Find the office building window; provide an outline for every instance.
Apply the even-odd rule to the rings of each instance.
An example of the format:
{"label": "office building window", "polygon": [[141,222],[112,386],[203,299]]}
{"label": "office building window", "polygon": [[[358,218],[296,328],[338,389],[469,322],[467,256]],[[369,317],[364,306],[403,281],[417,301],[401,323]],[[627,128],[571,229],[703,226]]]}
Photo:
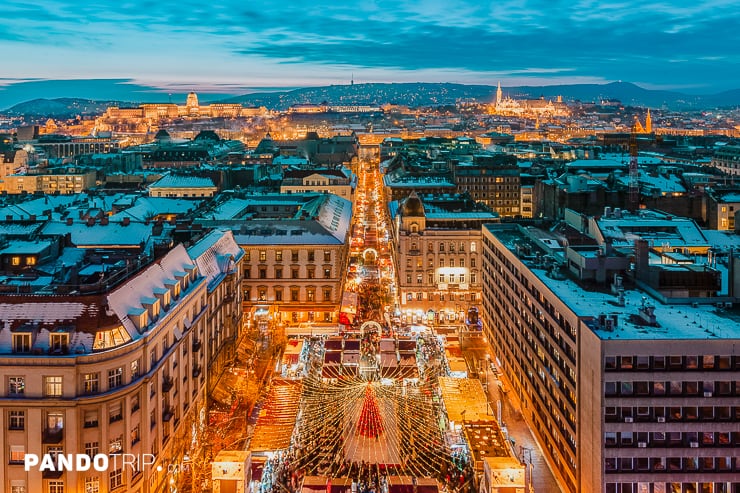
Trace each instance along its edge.
{"label": "office building window", "polygon": [[324,262],[331,262],[331,251],[324,251]]}
{"label": "office building window", "polygon": [[9,377],[8,384],[8,393],[9,397],[20,397],[24,396],[25,392],[25,377]]}
{"label": "office building window", "polygon": [[295,302],[299,301],[299,289],[297,288],[291,288],[291,301]]}
{"label": "office building window", "polygon": [[278,301],[282,301],[283,299],[283,293],[282,289],[276,288],[275,291],[275,300]]}
{"label": "office building window", "polygon": [[9,430],[24,430],[25,426],[25,411],[9,411]]}
{"label": "office building window", "polygon": [[84,375],[84,394],[91,394],[99,392],[99,373],[90,373]]}
{"label": "office building window", "polygon": [[310,303],[311,302],[315,301],[315,289],[311,288],[308,288],[307,291],[307,299]]}
{"label": "office building window", "polygon": [[332,296],[332,292],[331,288],[325,288],[323,291],[324,301],[331,301]]}
{"label": "office building window", "polygon": [[109,481],[110,486],[110,490],[113,490],[122,486],[123,484],[123,478],[122,469],[118,468],[110,472]]}
{"label": "office building window", "polygon": [[83,428],[94,428],[98,426],[98,414],[97,410],[84,410],[84,419]]}
{"label": "office building window", "polygon": [[9,460],[10,464],[21,464],[24,462],[25,452],[25,447],[22,445],[10,445],[10,458]]}
{"label": "office building window", "polygon": [[265,262],[266,260],[266,252],[265,250],[261,250],[260,252],[259,250],[259,261],[261,262]]}
{"label": "office building window", "polygon": [[[130,366],[131,368],[131,376],[132,380],[133,380],[137,379],[140,375],[140,363],[138,359],[133,361],[132,361]],[[185,351],[186,346],[182,347]]]}
{"label": "office building window", "polygon": [[[119,367],[108,371],[108,389],[114,389],[123,385],[123,368]],[[167,342],[166,337],[162,344],[165,349],[167,346]]]}
{"label": "office building window", "polygon": [[44,379],[44,397],[61,397],[63,392],[62,376],[45,376]]}
{"label": "office building window", "polygon": [[329,268],[325,268],[324,271],[324,278],[326,279],[331,278],[331,269]]}
{"label": "office building window", "polygon": [[116,402],[118,403],[113,403],[109,405],[109,422],[112,423],[120,420],[123,418],[122,413],[122,407],[120,402]]}
{"label": "office building window", "polygon": [[278,267],[276,267],[275,270],[275,278],[278,279],[282,279],[283,275],[283,269]]}
{"label": "office building window", "polygon": [[84,493],[99,493],[100,489],[99,478],[95,477],[86,477],[85,480],[85,488]]}
{"label": "office building window", "polygon": [[261,267],[260,266],[258,276],[259,274],[259,279],[266,279],[267,277],[267,271],[266,267]]}
{"label": "office building window", "polygon": [[294,279],[298,279],[299,277],[299,269],[297,268],[292,268],[291,271],[291,278]]}
{"label": "office building window", "polygon": [[64,493],[64,481],[59,481],[53,480],[55,481],[49,481],[48,486],[48,493]]}
{"label": "office building window", "polygon": [[299,255],[297,250],[292,250],[291,253],[291,261],[294,262],[298,262]]}

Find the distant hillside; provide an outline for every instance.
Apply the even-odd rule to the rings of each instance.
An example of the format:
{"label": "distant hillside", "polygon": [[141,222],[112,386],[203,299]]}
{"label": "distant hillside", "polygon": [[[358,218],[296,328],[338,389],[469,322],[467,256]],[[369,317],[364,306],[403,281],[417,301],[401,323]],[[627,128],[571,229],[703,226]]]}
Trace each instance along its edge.
{"label": "distant hillside", "polygon": [[[203,104],[213,100],[284,110],[298,103],[363,104],[378,105],[392,103],[414,107],[453,104],[462,99],[489,102],[495,101],[496,87],[492,85],[472,85],[445,83],[370,83],[362,84],[312,87],[276,92],[266,90],[224,99],[223,95],[199,93],[199,98]],[[32,94],[50,95],[49,99],[34,99],[15,105],[2,113],[34,117],[69,118],[78,115],[94,115],[103,113],[109,106],[136,106],[142,102],[171,100],[184,105],[185,95],[181,93],[166,97],[152,89],[111,80],[107,81],[85,81],[87,85],[61,81],[58,88],[53,81],[34,82],[9,86],[0,91],[0,97],[5,92],[18,92],[22,88]],[[537,98],[543,96],[549,99],[562,96],[565,101],[597,102],[603,99],[616,99],[627,105],[684,110],[740,106],[740,88],[713,95],[689,95],[678,92],[645,89],[629,82],[614,82],[606,84],[591,84],[503,87],[504,94],[516,98]],[[63,94],[89,94],[90,99],[54,96]]]}
{"label": "distant hillside", "polygon": [[125,103],[114,101],[97,101],[85,99],[73,98],[67,98],[45,99],[41,98],[21,103],[14,106],[4,112],[9,115],[23,115],[33,117],[66,118],[72,118],[78,115],[82,116],[89,115],[98,115],[104,113],[108,107],[113,106],[125,105]]}
{"label": "distant hillside", "polygon": [[[362,84],[305,88],[282,92],[254,93],[227,99],[226,102],[235,102],[283,110],[298,103],[320,103],[325,101],[334,104],[373,104],[394,103],[417,106],[453,104],[460,99],[473,99],[483,103],[495,100],[496,86],[440,83],[372,83]],[[629,82],[616,82],[607,84],[590,84],[503,87],[504,94],[516,98],[554,98],[561,95],[566,101],[578,100],[586,102],[597,102],[603,99],[617,99],[628,105],[682,109],[710,108],[719,106],[728,107],[740,105],[740,89],[715,95],[701,96],[688,95],[677,92],[645,89]]]}

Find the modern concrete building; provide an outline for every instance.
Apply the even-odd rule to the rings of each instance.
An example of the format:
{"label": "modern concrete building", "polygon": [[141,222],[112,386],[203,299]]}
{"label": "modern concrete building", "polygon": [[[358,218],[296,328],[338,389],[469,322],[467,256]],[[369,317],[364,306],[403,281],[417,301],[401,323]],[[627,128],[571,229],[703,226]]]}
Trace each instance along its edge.
{"label": "modern concrete building", "polygon": [[396,252],[401,319],[409,323],[442,323],[465,320],[465,314],[470,307],[479,304],[481,296],[481,224],[498,221],[498,215],[484,206],[459,195],[446,196],[420,195],[413,193],[401,202],[393,202],[389,205],[394,237],[392,244]]}
{"label": "modern concrete building", "polygon": [[546,232],[514,225],[484,225],[483,230],[483,328],[492,344],[496,362],[513,393],[521,402],[522,410],[564,492],[736,492],[740,483],[740,431],[739,422],[740,325],[731,314],[712,305],[660,305],[635,289],[620,275],[615,275],[602,284],[592,280],[575,282],[580,270],[568,261],[568,248]]}
{"label": "modern concrete building", "polygon": [[[230,232],[213,232],[187,251],[182,245],[107,289],[87,294],[49,295],[1,295],[0,306],[3,321],[0,327],[0,445],[0,490],[15,493],[81,491],[95,493],[128,491],[140,493],[166,491],[180,479],[171,464],[181,464],[184,457],[199,454],[203,445],[195,431],[206,419],[206,388],[212,372],[222,368],[232,341],[238,339],[241,327],[239,290],[241,253]],[[24,470],[25,454],[58,456],[64,454],[110,455],[108,470]],[[114,454],[154,455],[154,465],[126,464],[112,458]]]}

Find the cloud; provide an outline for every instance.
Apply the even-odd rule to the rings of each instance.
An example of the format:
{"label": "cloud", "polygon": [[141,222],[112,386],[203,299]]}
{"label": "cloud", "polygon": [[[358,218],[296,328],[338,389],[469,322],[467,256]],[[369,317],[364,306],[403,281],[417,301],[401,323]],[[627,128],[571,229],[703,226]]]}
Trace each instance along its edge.
{"label": "cloud", "polygon": [[[643,80],[658,85],[739,85],[740,73],[736,28],[740,23],[740,11],[733,0],[667,1],[648,3],[635,0],[500,0],[492,3],[475,0],[373,0],[336,2],[329,0],[295,0],[288,2],[225,0],[209,3],[192,0],[180,0],[176,3],[147,0],[126,0],[101,7],[99,3],[73,0],[41,0],[33,4],[17,0],[5,0],[5,15],[0,20],[0,42],[16,47],[6,64],[19,77],[37,73],[46,56],[66,54],[69,70],[91,74],[95,69],[108,71],[111,76],[160,77],[167,71],[181,79],[202,78],[206,72],[220,78],[257,77],[261,74],[282,74],[294,84],[307,73],[320,69],[336,72],[343,69],[384,70],[388,78],[407,71],[455,71],[478,74],[481,79],[494,72],[519,76]],[[687,60],[678,65],[670,60]]]}

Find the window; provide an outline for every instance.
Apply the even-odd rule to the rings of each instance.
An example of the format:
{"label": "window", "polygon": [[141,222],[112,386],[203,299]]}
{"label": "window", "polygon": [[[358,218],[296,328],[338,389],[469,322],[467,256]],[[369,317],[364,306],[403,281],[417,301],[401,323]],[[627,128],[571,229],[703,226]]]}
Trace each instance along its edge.
{"label": "window", "polygon": [[324,302],[325,301],[331,301],[332,296],[332,292],[331,288],[324,288],[323,293]]}
{"label": "window", "polygon": [[84,419],[83,428],[94,428],[98,426],[98,414],[97,410],[84,410]]}
{"label": "window", "polygon": [[25,392],[25,377],[9,377],[8,388],[8,393],[9,397],[20,397],[24,396]]}
{"label": "window", "polygon": [[98,383],[99,378],[98,373],[90,373],[84,375],[84,394],[91,394],[99,392],[99,381]]}
{"label": "window", "polygon": [[411,274],[409,273],[407,273],[406,276],[406,284],[410,284],[412,282],[411,278]]}
{"label": "window", "polygon": [[416,275],[416,278],[417,284],[422,284],[423,282],[423,275],[420,273]]}
{"label": "window", "polygon": [[84,493],[99,493],[100,489],[99,478],[97,477],[86,477],[85,480],[85,488]]}
{"label": "window", "polygon": [[434,283],[434,279],[433,274],[434,273],[430,272],[428,274],[428,281],[427,279],[428,284],[432,284]]}
{"label": "window", "polygon": [[130,433],[131,440],[131,444],[132,446],[139,442],[140,440],[140,427],[137,423],[137,425],[133,427]]}
{"label": "window", "polygon": [[249,266],[245,266],[243,273],[243,278],[245,279],[249,279],[251,276],[251,267]]}
{"label": "window", "polygon": [[[130,366],[131,370],[131,376],[132,380],[133,380],[137,379],[140,375],[140,363],[138,359],[133,361],[132,361]],[[184,351],[186,346],[183,346]]]}
{"label": "window", "polygon": [[109,478],[110,490],[113,490],[122,486],[123,482],[122,467],[114,470],[109,473]]}
{"label": "window", "polygon": [[297,268],[292,268],[291,271],[291,278],[293,279],[297,279],[299,276],[299,269]]}
{"label": "window", "polygon": [[12,340],[13,342],[13,353],[30,353],[31,349],[31,333],[15,333]]}
{"label": "window", "polygon": [[459,274],[459,282],[461,283],[465,283],[465,274]]}
{"label": "window", "polygon": [[24,430],[25,426],[25,411],[9,411],[9,430]]}
{"label": "window", "polygon": [[123,449],[122,443],[123,441],[121,434],[119,436],[110,440],[109,445],[109,453],[112,454],[120,453]]}
{"label": "window", "polygon": [[133,413],[139,410],[140,406],[139,393],[132,395],[131,400],[131,413]]}
{"label": "window", "polygon": [[11,480],[11,486],[10,493],[27,493],[26,487],[25,485],[25,481],[21,480]]}
{"label": "window", "polygon": [[291,253],[291,261],[294,262],[298,262],[298,251],[296,250],[292,250]]}
{"label": "window", "polygon": [[265,262],[266,260],[266,252],[265,250],[261,250],[260,252],[259,250],[259,261],[261,262]]}
{"label": "window", "polygon": [[245,253],[244,259],[246,262],[250,262],[251,260],[251,251],[247,250]]}
{"label": "window", "polygon": [[314,279],[315,277],[315,268],[311,267],[307,268],[307,278],[310,279]]}
{"label": "window", "polygon": [[[108,389],[114,389],[123,385],[123,371],[122,366],[108,371]],[[166,337],[163,343],[163,347],[167,347],[167,342]]]}
{"label": "window", "polygon": [[324,268],[324,278],[326,279],[331,278],[331,269],[329,268]]}
{"label": "window", "polygon": [[451,267],[455,267],[455,260],[454,258],[450,258],[449,265]]}
{"label": "window", "polygon": [[439,274],[439,281],[440,283],[444,283],[445,281],[445,275],[443,274]]}
{"label": "window", "polygon": [[260,288],[258,289],[259,297],[259,301],[266,301],[266,293],[267,289],[265,288]]}
{"label": "window", "polygon": [[282,279],[283,275],[283,269],[280,267],[276,267],[275,270],[275,278],[278,279]]}
{"label": "window", "polygon": [[45,376],[44,379],[44,397],[61,397],[63,392],[62,387],[62,376]]}
{"label": "window", "polygon": [[275,251],[275,258],[276,262],[282,262],[283,260],[283,254],[282,250],[279,250]]}
{"label": "window", "polygon": [[60,352],[64,351],[68,348],[69,334],[65,333],[51,333],[50,336],[50,352]]}
{"label": "window", "polygon": [[451,242],[450,241],[449,248],[449,252],[454,252],[455,250],[455,243]]}
{"label": "window", "polygon": [[324,251],[324,262],[331,262],[331,251]]}
{"label": "window", "polygon": [[[472,284],[476,284],[477,282],[477,273],[473,272],[472,274],[471,272],[471,282]],[[475,293],[472,294],[475,295]]]}
{"label": "window", "polygon": [[259,279],[266,279],[267,277],[267,271],[266,267],[261,267],[258,269],[258,273]]}
{"label": "window", "polygon": [[25,452],[25,447],[21,445],[11,445],[10,448],[10,461],[9,459],[10,464],[21,464],[24,462]]}
{"label": "window", "polygon": [[295,302],[299,301],[299,289],[297,288],[291,288],[291,301]]}
{"label": "window", "polygon": [[445,247],[444,243],[440,243],[439,246],[439,252],[443,252],[445,251]]}
{"label": "window", "polygon": [[440,258],[439,263],[439,267],[445,267],[445,260],[444,258]]}
{"label": "window", "polygon": [[470,247],[470,252],[476,252],[477,250],[476,242],[471,242]]}
{"label": "window", "polygon": [[113,403],[109,405],[109,419],[110,423],[118,421],[122,419],[122,411],[121,402],[116,402],[118,403]]}
{"label": "window", "polygon": [[307,299],[309,302],[313,302],[315,299],[315,289],[311,288],[308,288],[307,291]]}
{"label": "window", "polygon": [[309,250],[308,253],[308,261],[310,262],[314,262],[315,260],[315,251],[313,250]]}
{"label": "window", "polygon": [[419,292],[418,292],[416,297],[417,301],[422,301],[423,299],[423,293]]}
{"label": "window", "polygon": [[465,267],[465,258],[463,257],[464,258],[460,258],[459,261],[460,267]]}
{"label": "window", "polygon": [[470,262],[470,266],[471,268],[475,268],[476,266],[476,259],[475,257],[471,257]]}
{"label": "window", "polygon": [[64,481],[49,481],[48,486],[48,493],[64,493]]}
{"label": "window", "polygon": [[18,256],[13,256],[11,259],[11,264],[14,266],[19,266],[20,264],[20,257]]}
{"label": "window", "polygon": [[278,301],[282,301],[283,299],[283,293],[282,289],[276,288],[275,291],[275,300]]}

